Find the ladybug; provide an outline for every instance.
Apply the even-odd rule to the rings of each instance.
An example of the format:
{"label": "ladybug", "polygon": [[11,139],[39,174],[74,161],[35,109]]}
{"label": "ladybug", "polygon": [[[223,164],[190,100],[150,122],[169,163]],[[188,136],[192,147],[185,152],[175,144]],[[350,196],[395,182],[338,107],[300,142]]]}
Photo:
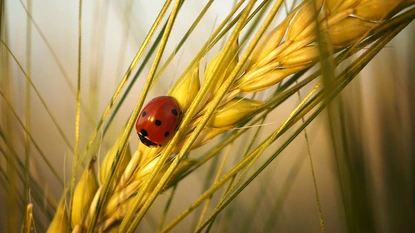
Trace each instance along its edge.
{"label": "ladybug", "polygon": [[180,118],[182,113],[179,105],[173,97],[169,96],[160,96],[155,98],[154,98],[144,107],[139,116],[136,123],[136,127],[137,133],[142,143],[149,147],[160,146],[169,140],[173,136],[176,129],[180,121]]}

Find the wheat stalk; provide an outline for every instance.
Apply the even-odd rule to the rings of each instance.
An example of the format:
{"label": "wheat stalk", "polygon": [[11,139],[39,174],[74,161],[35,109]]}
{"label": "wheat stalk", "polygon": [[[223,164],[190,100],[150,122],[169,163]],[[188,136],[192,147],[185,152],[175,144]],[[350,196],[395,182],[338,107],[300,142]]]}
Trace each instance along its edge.
{"label": "wheat stalk", "polygon": [[[174,138],[167,144],[161,147],[150,148],[140,143],[138,148],[133,153],[129,151],[127,139],[136,118],[153,80],[178,9],[180,1],[176,2],[157,56],[142,94],[131,117],[115,143],[100,165],[99,173],[95,174],[93,167],[94,158],[84,172],[74,190],[72,198],[73,206],[68,219],[65,202],[66,191],[62,197],[48,232],[105,232],[133,232],[144,215],[158,194],[171,187],[186,175],[217,154],[215,151],[203,161],[185,157],[188,152],[205,144],[215,137],[231,130],[235,130],[235,137],[245,132],[238,126],[255,124],[269,111],[301,88],[303,84],[282,90],[284,94],[274,95],[263,101],[254,99],[252,94],[274,87],[282,81],[299,72],[308,69],[320,61],[330,60],[335,67],[342,61],[364,47],[360,46],[383,37],[380,31],[383,25],[392,24],[395,14],[408,8],[407,17],[383,30],[388,30],[391,26],[401,25],[414,18],[413,9],[409,8],[415,1],[336,1],[310,0],[305,1],[292,11],[281,23],[265,34],[281,5],[282,1],[274,3],[263,24],[250,42],[241,45],[238,40],[239,35],[249,20],[255,1],[250,1],[238,16],[234,28],[222,50],[211,60],[205,71],[201,62],[208,48],[212,47],[213,39],[208,41],[206,45],[170,91],[168,95],[175,97],[184,113],[184,118]],[[205,220],[200,218],[196,231],[201,231],[230,200],[241,191],[237,187],[249,169],[271,143],[291,126],[324,100],[318,93],[323,89],[323,83],[319,82],[300,103],[278,130],[221,178],[217,177],[214,185],[199,198],[190,208],[160,231],[165,232],[169,230],[188,214],[238,173],[242,171],[215,212]],[[143,45],[123,79],[124,84],[144,50]],[[332,85],[336,87],[345,84],[337,78]],[[31,206],[28,210],[27,221],[31,221]],[[310,76],[309,82],[319,77],[318,71],[315,76]],[[343,55],[338,59],[333,59],[336,54]],[[86,151],[77,165],[86,157]],[[237,7],[244,5],[242,0]],[[110,106],[104,115],[108,114]],[[117,93],[123,88],[122,84]],[[232,139],[224,143],[230,143]]]}

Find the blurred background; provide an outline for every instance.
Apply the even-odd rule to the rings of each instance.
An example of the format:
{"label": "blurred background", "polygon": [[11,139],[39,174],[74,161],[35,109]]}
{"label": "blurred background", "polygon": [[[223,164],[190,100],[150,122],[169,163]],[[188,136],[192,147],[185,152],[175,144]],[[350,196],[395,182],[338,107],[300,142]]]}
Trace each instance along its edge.
{"label": "blurred background", "polygon": [[[411,24],[386,46],[358,76],[345,89],[340,96],[307,127],[308,145],[304,134],[300,134],[219,216],[210,232],[322,232],[307,149],[309,145],[326,230],[330,232],[411,232],[415,227],[415,122],[415,78],[413,65],[415,60],[415,24]],[[18,232],[6,226],[13,226],[8,220],[10,213],[19,216],[16,224],[20,227],[24,201],[23,184],[20,173],[9,172],[9,156],[16,155],[22,161],[29,150],[31,170],[43,189],[59,200],[64,188],[48,168],[36,147],[40,149],[66,183],[70,178],[72,166],[72,149],[75,139],[75,124],[78,40],[78,1],[7,1],[2,2],[1,21],[1,39],[12,52],[13,57],[2,43],[0,49],[0,88],[4,95],[0,100],[1,157],[0,196],[0,225],[10,232]],[[80,151],[85,147],[91,133],[163,5],[163,1],[123,1],[84,1],[82,24],[82,67],[81,98],[84,106],[81,116]],[[218,24],[224,19],[232,7],[232,1],[217,1],[211,8],[150,92],[148,99],[166,94]],[[218,156],[179,183],[166,222],[171,221],[201,195],[211,182],[208,174],[217,170],[215,161]],[[150,67],[151,60],[143,69],[102,140],[97,157],[104,156],[118,135],[135,105]],[[191,0],[183,4],[168,42],[163,64],[207,2]],[[258,141],[266,137],[280,126],[300,101],[295,94],[268,117],[267,126],[262,129]],[[171,190],[167,190],[155,202],[139,227],[139,232],[155,232]],[[25,123],[27,107],[30,103],[30,132],[36,144],[25,145],[24,131],[9,107],[10,103],[20,120]],[[201,211],[201,207],[175,227],[172,232],[188,232],[194,229]],[[35,200],[31,197],[34,208],[34,216],[47,226],[48,220],[42,212],[50,207],[43,198]],[[290,134],[285,134],[268,149],[255,166],[259,167]],[[236,143],[225,169],[229,171],[244,152]],[[222,138],[220,136],[206,145],[192,152],[190,156],[196,158]],[[68,139],[63,138],[36,93],[40,95]],[[10,197],[8,187],[9,182],[15,183],[21,197]],[[27,81],[19,65],[23,68],[37,90],[30,88],[30,98],[27,97]],[[132,131],[129,143],[133,151],[137,148],[137,135]],[[206,63],[219,51],[221,42],[207,54]],[[212,208],[218,203],[224,190],[220,189],[214,197]],[[302,90],[303,97],[313,87],[313,83]],[[281,11],[274,25],[278,24],[285,15]],[[237,143],[245,141],[242,136]],[[254,129],[247,132],[252,136]]]}

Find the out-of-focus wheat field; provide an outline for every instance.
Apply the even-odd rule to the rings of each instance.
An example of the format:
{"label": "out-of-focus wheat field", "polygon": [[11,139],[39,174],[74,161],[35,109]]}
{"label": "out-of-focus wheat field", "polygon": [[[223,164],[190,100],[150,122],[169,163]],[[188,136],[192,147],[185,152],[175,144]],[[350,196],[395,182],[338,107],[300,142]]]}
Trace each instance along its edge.
{"label": "out-of-focus wheat field", "polygon": [[[264,171],[232,201],[218,217],[212,227],[211,232],[411,232],[415,227],[415,146],[415,26],[413,21],[389,43],[306,129],[307,139],[304,132],[300,133]],[[27,203],[33,203],[34,232],[45,232],[55,210],[39,190],[50,197],[56,206],[71,177],[75,136],[76,96],[78,64],[78,1],[6,0],[1,2],[0,89],[2,93],[0,100],[0,232],[20,232]],[[81,108],[79,148],[82,153],[99,119],[163,5],[163,1],[123,1],[83,1],[82,15],[81,78]],[[146,103],[153,97],[166,94],[218,24],[222,21],[233,6],[233,1],[216,1],[147,95]],[[219,155],[179,182],[165,221],[169,223],[199,197],[212,182],[218,167]],[[136,103],[151,66],[152,55],[142,70],[108,128],[100,130],[96,169],[118,136]],[[168,41],[161,63],[165,62],[207,2],[191,0],[183,3]],[[260,142],[280,126],[300,101],[298,95],[293,95],[270,113],[256,138]],[[158,196],[138,227],[137,232],[155,232],[173,189],[169,189]],[[245,151],[245,146],[257,127],[252,127],[247,135],[236,139],[223,171],[229,171]],[[171,232],[193,232],[203,207],[201,206],[173,228]],[[294,127],[272,144],[253,166],[253,172],[288,138]],[[207,144],[191,152],[189,156],[197,159],[225,136],[218,136]],[[38,188],[30,182],[30,193],[25,192],[25,163],[30,165],[30,178],[37,181]],[[220,42],[207,53],[201,65],[202,70],[224,44]],[[292,2],[287,1],[272,25],[277,25],[285,16],[283,9],[291,9]],[[213,197],[210,212],[218,204],[225,188],[220,188]],[[136,150],[139,140],[134,129],[129,138],[131,150]],[[317,186],[325,229],[321,226],[315,191]],[[317,82],[313,81],[298,93],[304,97]],[[51,164],[59,175],[63,184],[54,176],[45,161]],[[32,138],[27,138],[21,125],[26,125]],[[258,97],[266,96],[275,89],[259,92]],[[312,171],[315,173],[316,187],[313,182]],[[338,69],[351,63],[346,61]],[[27,76],[34,85],[28,85]]]}

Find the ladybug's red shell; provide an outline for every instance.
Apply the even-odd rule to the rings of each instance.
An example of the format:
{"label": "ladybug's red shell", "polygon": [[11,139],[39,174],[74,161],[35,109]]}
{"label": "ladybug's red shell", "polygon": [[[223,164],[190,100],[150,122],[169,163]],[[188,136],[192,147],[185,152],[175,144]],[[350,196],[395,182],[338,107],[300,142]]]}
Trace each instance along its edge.
{"label": "ladybug's red shell", "polygon": [[180,120],[181,112],[180,108],[178,104],[174,98],[169,96],[161,96],[153,99],[144,107],[140,114],[136,123],[136,129],[139,137],[142,143],[148,146],[160,146],[169,140],[173,135]]}

